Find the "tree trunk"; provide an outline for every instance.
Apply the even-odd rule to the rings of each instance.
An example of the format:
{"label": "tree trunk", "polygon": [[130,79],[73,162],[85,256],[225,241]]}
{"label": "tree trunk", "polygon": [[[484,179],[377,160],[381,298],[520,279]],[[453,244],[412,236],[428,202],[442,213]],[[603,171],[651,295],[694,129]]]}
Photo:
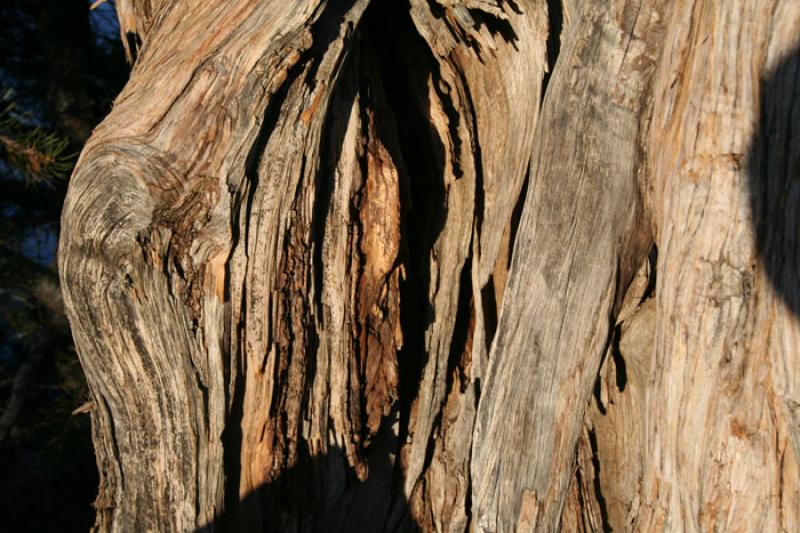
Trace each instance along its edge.
{"label": "tree trunk", "polygon": [[560,530],[797,530],[800,516],[800,343],[797,224],[800,189],[800,6],[792,0],[572,0],[327,0],[197,2],[117,0],[118,13],[134,64],[130,80],[80,156],[65,206],[59,256],[66,306],[94,400],[93,429],[101,481],[96,505],[99,530],[555,531]]}

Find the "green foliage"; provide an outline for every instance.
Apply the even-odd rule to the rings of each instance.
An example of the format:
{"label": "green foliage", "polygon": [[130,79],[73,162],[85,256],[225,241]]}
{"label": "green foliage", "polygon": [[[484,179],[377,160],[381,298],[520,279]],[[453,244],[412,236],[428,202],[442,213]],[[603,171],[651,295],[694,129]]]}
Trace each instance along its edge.
{"label": "green foliage", "polygon": [[28,183],[53,185],[53,181],[67,179],[76,158],[74,154],[65,153],[69,145],[68,139],[55,132],[51,132],[25,123],[25,116],[14,113],[16,105],[13,100],[13,91],[7,89],[0,99],[0,146],[4,151],[3,155],[7,163],[19,170]]}

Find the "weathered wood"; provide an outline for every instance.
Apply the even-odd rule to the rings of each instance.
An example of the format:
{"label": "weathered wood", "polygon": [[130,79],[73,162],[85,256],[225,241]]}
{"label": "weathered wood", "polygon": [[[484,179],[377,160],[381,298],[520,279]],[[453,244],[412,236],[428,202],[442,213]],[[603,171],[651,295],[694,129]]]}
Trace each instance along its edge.
{"label": "weathered wood", "polygon": [[648,83],[655,64],[668,2],[612,2],[601,5],[586,4],[563,49],[544,100],[531,167],[531,179],[519,228],[502,314],[490,356],[490,365],[481,396],[473,444],[473,510],[476,527],[482,531],[510,531],[518,529],[557,530],[571,475],[584,407],[590,395],[609,336],[615,306],[647,248],[637,178],[640,165],[639,124]]}
{"label": "weathered wood", "polygon": [[[426,361],[409,424],[410,443],[405,447],[405,490],[415,514],[428,529],[462,531],[468,527],[468,503],[471,479],[469,461],[472,444],[471,436],[480,384],[485,374],[486,354],[492,332],[487,330],[484,306],[496,317],[498,303],[482,303],[482,290],[487,286],[498,259],[503,234],[509,224],[528,165],[538,113],[542,81],[546,66],[547,10],[543,1],[527,1],[517,7],[489,13],[476,13],[454,3],[444,8],[444,16],[439,16],[428,2],[412,1],[411,16],[437,62],[437,77],[431,80],[439,90],[432,94],[434,124],[449,156],[443,174],[448,199],[441,231],[431,250],[429,298],[432,309],[431,322],[425,333]],[[455,330],[458,317],[463,316],[460,333]],[[453,345],[454,336],[461,338],[462,345]],[[419,480],[425,466],[427,474]]]}
{"label": "weathered wood", "polygon": [[95,404],[91,415],[100,475],[97,524],[99,530],[476,531],[798,529],[798,297],[795,220],[800,109],[797,83],[800,5],[790,0],[680,1],[345,0],[233,1],[118,0],[118,12],[133,68],[130,81],[81,154],[65,205],[59,255],[64,301]]}
{"label": "weathered wood", "polygon": [[678,2],[654,85],[654,103],[648,153],[658,249],[654,378],[648,396],[647,465],[636,527],[645,530],[687,530],[793,531],[798,528],[797,380],[798,358],[797,281],[795,200],[798,181],[798,115],[797,52],[800,39],[800,5],[791,1]]}
{"label": "weathered wood", "polygon": [[[111,113],[87,145],[72,181],[65,209],[60,255],[62,276],[78,348],[98,407],[96,440],[102,480],[98,503],[100,528],[183,530],[213,522],[225,505],[225,488],[236,499],[261,484],[293,458],[287,442],[297,445],[298,389],[303,387],[302,371],[276,383],[262,362],[280,341],[266,342],[282,328],[272,322],[281,299],[268,297],[278,286],[278,272],[287,268],[280,250],[292,214],[313,207],[297,199],[298,179],[313,179],[323,112],[343,60],[343,47],[367,2],[332,8],[320,3],[276,3],[272,5],[237,2],[224,5],[173,6],[156,16],[146,42],[173,42],[180,47],[144,46],[129,82]],[[264,434],[264,425],[279,408],[289,414],[290,426]],[[291,363],[291,346],[283,346],[280,365]],[[277,406],[267,393],[275,387],[284,387]],[[307,226],[295,232],[296,247],[302,246]],[[290,115],[283,128],[275,128],[278,114]],[[243,419],[226,421],[231,412],[243,413]],[[303,365],[303,345],[293,359]],[[279,362],[272,356],[268,370],[275,372]],[[292,153],[277,153],[291,145]],[[263,223],[273,231],[259,231]]]}
{"label": "weathered wood", "polygon": [[[184,529],[214,522],[227,506],[226,522],[260,529],[262,524],[298,524],[303,515],[276,503],[285,472],[302,466],[306,457],[321,456],[323,466],[364,481],[375,467],[369,449],[398,455],[399,433],[379,430],[400,409],[406,409],[405,493],[410,495],[423,472],[425,452],[444,403],[455,319],[461,305],[461,271],[469,264],[479,274],[477,292],[487,283],[527,165],[544,69],[544,4],[534,4],[524,13],[507,7],[442,5],[444,20],[426,4],[413,5],[411,18],[400,9],[376,5],[362,23],[367,1],[201,5],[124,1],[120,6],[123,32],[143,41],[130,82],[84,151],[66,203],[61,248],[62,275],[79,351],[98,405],[94,426],[103,482],[98,500],[100,528]],[[398,406],[398,354],[403,344],[400,281],[412,260],[424,311],[421,351],[406,350],[407,366],[426,368],[407,407]],[[382,88],[390,80],[371,47],[389,15],[406,16],[406,25],[395,34],[421,72],[406,87]],[[406,165],[403,155],[417,146],[402,139],[392,114],[402,111],[387,93],[410,95],[422,107],[416,131],[429,130],[429,139],[413,142],[434,147],[428,160]],[[374,497],[335,477],[320,480],[318,491],[329,499],[316,513],[352,526],[353,518],[333,511],[330,501],[368,502]],[[400,251],[412,237],[400,224],[415,201],[424,205],[422,235],[413,238],[424,249]],[[472,414],[466,412],[467,430],[458,433],[458,463],[466,467]],[[462,470],[462,498],[450,504],[463,529],[468,472]],[[450,483],[447,477],[425,481],[438,494]],[[364,524],[382,525],[385,508]],[[435,185],[413,185],[414,180],[437,180]],[[414,26],[433,43],[427,48]],[[493,121],[499,108],[506,122]]]}

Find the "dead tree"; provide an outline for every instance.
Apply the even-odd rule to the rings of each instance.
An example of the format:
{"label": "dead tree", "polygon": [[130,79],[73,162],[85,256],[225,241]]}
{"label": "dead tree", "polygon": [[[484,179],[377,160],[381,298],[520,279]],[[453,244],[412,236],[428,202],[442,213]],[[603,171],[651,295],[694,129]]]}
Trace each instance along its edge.
{"label": "dead tree", "polygon": [[65,206],[60,251],[62,285],[78,351],[93,393],[93,430],[100,474],[97,525],[101,530],[423,530],[428,531],[797,530],[800,513],[800,350],[797,208],[800,191],[799,4],[793,0],[231,0],[227,1],[117,0],[122,30],[135,63],[129,82],[82,152]]}

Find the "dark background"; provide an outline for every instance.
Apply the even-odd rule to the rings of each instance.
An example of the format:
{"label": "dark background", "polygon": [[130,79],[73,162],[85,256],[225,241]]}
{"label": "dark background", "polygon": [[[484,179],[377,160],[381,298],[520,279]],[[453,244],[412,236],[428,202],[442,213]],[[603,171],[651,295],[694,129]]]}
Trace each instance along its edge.
{"label": "dark background", "polygon": [[120,44],[113,0],[104,3],[91,10],[89,0],[0,0],[0,197],[0,531],[87,531],[95,521],[92,505],[98,481],[91,440],[89,415],[72,413],[88,400],[88,392],[71,340],[58,285],[55,258],[60,213],[68,179],[80,149],[97,123],[111,110],[111,103],[129,73]]}

